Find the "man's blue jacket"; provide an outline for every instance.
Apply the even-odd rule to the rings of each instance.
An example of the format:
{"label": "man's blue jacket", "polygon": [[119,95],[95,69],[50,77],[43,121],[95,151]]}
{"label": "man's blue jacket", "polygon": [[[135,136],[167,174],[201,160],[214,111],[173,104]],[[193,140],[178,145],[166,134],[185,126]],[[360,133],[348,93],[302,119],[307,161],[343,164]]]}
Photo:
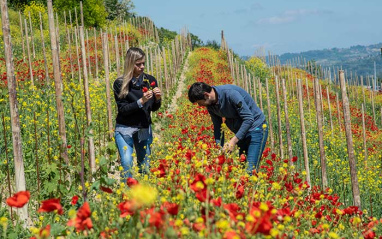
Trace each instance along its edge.
{"label": "man's blue jacket", "polygon": [[243,89],[235,85],[222,85],[211,87],[216,91],[217,103],[206,107],[211,117],[214,127],[214,139],[220,141],[221,137],[221,132],[222,116],[226,119],[225,123],[230,130],[235,133],[236,137],[240,140],[244,138],[247,133],[261,127],[265,120],[265,116],[261,110],[256,104],[250,95]]}

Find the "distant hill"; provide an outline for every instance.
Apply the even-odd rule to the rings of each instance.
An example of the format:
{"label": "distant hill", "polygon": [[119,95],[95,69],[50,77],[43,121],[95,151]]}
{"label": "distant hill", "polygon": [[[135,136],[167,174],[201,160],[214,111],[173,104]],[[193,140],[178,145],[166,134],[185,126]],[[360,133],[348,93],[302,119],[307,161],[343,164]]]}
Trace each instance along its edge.
{"label": "distant hill", "polygon": [[349,72],[351,71],[360,75],[374,75],[374,62],[376,62],[377,70],[377,74],[378,78],[382,78],[382,58],[381,51],[382,43],[366,46],[359,45],[348,48],[336,48],[320,50],[314,50],[298,53],[286,53],[279,56],[281,63],[284,64],[288,61],[301,57],[306,59],[306,61],[312,60],[316,61],[318,65],[325,67],[341,67]]}
{"label": "distant hill", "polygon": [[[376,62],[377,74],[378,78],[382,78],[382,57],[381,53],[382,43],[366,46],[359,45],[348,48],[335,48],[320,50],[314,50],[298,53],[286,53],[278,56],[282,65],[293,59],[295,62],[297,58],[304,59],[307,61],[314,60],[319,65],[323,67],[337,67],[341,68],[350,72],[350,71],[359,75],[367,76],[368,75],[374,75],[374,61]],[[246,57],[242,57],[245,59]]]}

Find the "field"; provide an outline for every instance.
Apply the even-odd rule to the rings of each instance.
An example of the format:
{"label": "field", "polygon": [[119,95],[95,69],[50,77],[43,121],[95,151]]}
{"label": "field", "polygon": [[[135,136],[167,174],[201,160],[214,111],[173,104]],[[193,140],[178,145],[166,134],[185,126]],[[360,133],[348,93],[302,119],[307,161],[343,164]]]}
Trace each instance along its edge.
{"label": "field", "polygon": [[[146,18],[134,18],[124,22],[115,22],[106,29],[84,28],[79,24],[61,21],[56,27],[57,42],[51,41],[52,33],[45,21],[40,32],[39,21],[27,31],[17,30],[19,13],[9,10],[14,75],[9,72],[4,29],[1,33],[0,60],[0,107],[1,111],[0,164],[1,195],[0,200],[0,235],[4,238],[280,238],[377,238],[382,236],[381,174],[382,154],[382,95],[357,84],[346,74],[338,72],[337,78],[331,81],[313,69],[305,71],[291,65],[266,64],[263,58],[253,57],[244,62],[232,52],[223,38],[221,50],[204,47],[194,48],[191,43],[191,36],[186,31],[172,39],[160,42],[155,24]],[[161,110],[153,114],[154,140],[152,147],[150,175],[139,175],[125,182],[120,180],[121,169],[113,134],[116,109],[111,88],[114,80],[123,72],[124,52],[131,46],[141,47],[146,53],[146,72],[156,77],[164,95]],[[190,103],[187,97],[188,88],[194,81],[202,81],[212,85],[233,84],[241,86],[249,92],[266,115],[270,132],[259,172],[251,177],[245,173],[245,157],[238,155],[238,149],[229,155],[214,143],[212,122],[206,109]],[[11,116],[12,96],[16,92],[17,113]],[[227,137],[233,134],[223,127]],[[339,83],[346,80],[346,89]],[[20,15],[24,20],[29,20],[27,15]],[[54,63],[57,56],[59,67]],[[58,51],[53,47],[58,42]]]}

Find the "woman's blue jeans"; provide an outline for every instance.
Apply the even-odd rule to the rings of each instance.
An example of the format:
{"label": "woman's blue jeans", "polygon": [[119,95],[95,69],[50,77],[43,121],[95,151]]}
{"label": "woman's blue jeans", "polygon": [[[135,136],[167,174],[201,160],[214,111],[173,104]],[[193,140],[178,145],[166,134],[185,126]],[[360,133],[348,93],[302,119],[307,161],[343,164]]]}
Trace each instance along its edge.
{"label": "woman's blue jeans", "polygon": [[150,163],[149,156],[151,152],[150,147],[152,140],[152,135],[146,140],[139,142],[138,137],[138,132],[134,133],[131,137],[127,135],[123,135],[119,132],[115,132],[115,140],[120,156],[121,160],[121,164],[123,168],[122,179],[133,178],[133,148],[135,148],[137,160],[137,164],[139,169],[139,173],[143,173],[144,174],[148,172]]}
{"label": "woman's blue jeans", "polygon": [[261,157],[264,150],[268,135],[268,128],[267,126],[264,130],[261,125],[259,128],[257,128],[253,131],[248,132],[244,138],[238,142],[239,151],[239,155],[244,154],[242,153],[246,154],[247,166],[247,172],[250,176],[255,168],[257,173],[259,166]]}

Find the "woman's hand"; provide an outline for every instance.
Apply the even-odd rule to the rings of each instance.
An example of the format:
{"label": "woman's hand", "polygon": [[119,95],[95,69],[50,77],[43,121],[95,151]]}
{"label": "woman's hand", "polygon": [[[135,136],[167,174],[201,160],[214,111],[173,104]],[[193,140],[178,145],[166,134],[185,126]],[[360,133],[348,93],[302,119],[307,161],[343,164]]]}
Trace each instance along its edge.
{"label": "woman's hand", "polygon": [[159,101],[161,98],[161,90],[157,87],[156,87],[152,90],[154,94],[157,101]]}
{"label": "woman's hand", "polygon": [[149,91],[143,93],[143,98],[142,96],[141,101],[142,105],[146,103],[148,101],[153,97],[153,91],[149,90]]}

